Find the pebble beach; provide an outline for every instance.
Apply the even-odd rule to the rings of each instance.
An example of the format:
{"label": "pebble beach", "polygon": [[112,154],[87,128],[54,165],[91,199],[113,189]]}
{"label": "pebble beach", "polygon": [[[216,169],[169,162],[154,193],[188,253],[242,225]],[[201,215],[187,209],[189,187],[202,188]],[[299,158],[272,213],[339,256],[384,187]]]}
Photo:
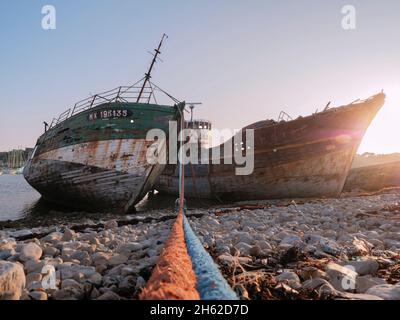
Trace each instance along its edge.
{"label": "pebble beach", "polygon": [[[400,300],[400,190],[389,191],[367,195],[346,195],[339,199],[289,200],[235,203],[228,206],[213,206],[207,209],[188,209],[187,216],[194,231],[240,299],[246,300],[259,299],[293,299]],[[175,219],[174,211],[163,209],[113,218],[98,215],[98,219],[89,219],[34,228],[5,226],[0,229],[0,299],[39,300],[80,300],[84,299],[113,300],[137,299],[158,260]],[[53,267],[55,282],[47,287],[48,271]]]}

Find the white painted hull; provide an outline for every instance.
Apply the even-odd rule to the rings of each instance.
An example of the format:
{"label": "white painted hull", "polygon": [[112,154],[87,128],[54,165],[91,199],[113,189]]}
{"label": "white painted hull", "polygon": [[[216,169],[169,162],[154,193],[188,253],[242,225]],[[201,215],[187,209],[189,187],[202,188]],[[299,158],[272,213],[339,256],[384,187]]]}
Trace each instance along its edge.
{"label": "white painted hull", "polygon": [[[28,163],[24,171],[25,177],[30,184],[41,193],[45,199],[65,205],[92,211],[120,211],[127,212],[133,210],[134,205],[143,198],[153,185],[155,181],[164,168],[162,165],[152,165],[147,162],[146,155],[148,148],[153,142],[142,139],[121,139],[117,140],[96,141],[68,146],[52,150],[33,157]],[[164,143],[158,156],[165,156],[166,148]]]}

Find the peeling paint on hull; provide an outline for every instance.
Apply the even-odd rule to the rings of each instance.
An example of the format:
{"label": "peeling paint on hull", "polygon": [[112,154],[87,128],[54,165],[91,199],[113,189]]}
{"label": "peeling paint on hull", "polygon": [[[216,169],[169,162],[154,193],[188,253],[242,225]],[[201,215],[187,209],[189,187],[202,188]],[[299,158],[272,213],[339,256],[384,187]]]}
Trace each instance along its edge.
{"label": "peeling paint on hull", "polygon": [[368,192],[381,190],[385,188],[400,188],[400,161],[395,161],[397,162],[393,162],[375,165],[355,168],[351,170],[345,184],[344,191],[348,192],[355,191],[368,191]]}
{"label": "peeling paint on hull", "polygon": [[[292,198],[335,197],[341,193],[355,154],[368,126],[384,103],[385,94],[378,94],[370,99],[291,121],[272,124],[265,122],[259,122],[247,127],[254,130],[255,141],[254,150],[254,172],[246,176],[235,175],[235,165],[223,164],[197,164],[187,165],[185,169],[185,196],[190,197],[233,200],[246,200]],[[179,181],[176,166],[169,165],[160,177],[156,187],[158,191],[171,194],[178,194]],[[229,140],[226,144],[233,145],[233,141]],[[215,148],[220,148],[222,155],[223,145]]]}
{"label": "peeling paint on hull", "polygon": [[[90,113],[117,108],[126,110],[132,117],[93,120],[88,117],[88,112],[84,112],[56,127],[39,138],[33,157],[28,162],[24,170],[24,176],[28,183],[41,193],[44,199],[74,208],[92,211],[109,211],[128,212],[134,210],[134,205],[138,203],[153,186],[159,176],[164,169],[164,165],[158,164],[148,164],[146,156],[150,145],[155,142],[145,140],[147,131],[154,128],[159,128],[168,133],[168,122],[177,118],[177,107],[167,107],[163,109],[157,106],[138,104],[109,104],[92,109]],[[164,157],[168,153],[165,140],[157,155]]]}
{"label": "peeling paint on hull", "polygon": [[[50,151],[40,155],[29,165],[35,167],[27,176],[29,183],[35,187],[43,196],[46,200],[91,211],[109,209],[117,211],[130,211],[136,203],[142,199],[153,185],[155,180],[165,167],[158,165],[154,166],[147,164],[145,155],[150,142],[142,140],[111,140],[102,142],[96,142],[98,157],[92,156],[83,150],[90,149],[91,143],[66,147]],[[124,156],[129,148],[136,151],[128,158]],[[113,155],[115,155],[115,161],[104,161]],[[117,154],[115,146],[119,146]],[[163,147],[163,153],[167,152]]]}

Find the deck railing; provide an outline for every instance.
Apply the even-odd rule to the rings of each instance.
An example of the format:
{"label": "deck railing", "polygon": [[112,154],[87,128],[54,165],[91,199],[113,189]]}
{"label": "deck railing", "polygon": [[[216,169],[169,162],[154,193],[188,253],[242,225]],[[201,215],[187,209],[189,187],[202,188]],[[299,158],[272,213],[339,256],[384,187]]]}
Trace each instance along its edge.
{"label": "deck railing", "polygon": [[54,118],[48,128],[49,129],[54,127],[69,118],[77,114],[105,103],[128,102],[134,102],[149,103],[153,100],[157,105],[157,100],[155,94],[155,90],[161,91],[176,102],[180,102],[178,100],[169,95],[149,80],[147,85],[144,89],[139,100],[139,96],[142,86],[138,84],[145,79],[141,79],[140,81],[130,86],[122,86],[100,93],[79,101],[72,107],[62,113],[56,118]]}

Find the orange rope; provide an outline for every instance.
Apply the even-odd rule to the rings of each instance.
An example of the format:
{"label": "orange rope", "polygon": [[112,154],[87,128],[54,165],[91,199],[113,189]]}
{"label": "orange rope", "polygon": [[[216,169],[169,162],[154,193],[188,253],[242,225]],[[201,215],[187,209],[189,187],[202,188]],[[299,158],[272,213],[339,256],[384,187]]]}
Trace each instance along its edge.
{"label": "orange rope", "polygon": [[183,211],[181,210],[173,227],[169,238],[164,248],[158,263],[153,271],[152,275],[145,288],[140,295],[140,299],[145,300],[199,300],[200,296],[196,288],[196,276],[193,270],[191,259],[188,253],[184,235],[183,224]]}

